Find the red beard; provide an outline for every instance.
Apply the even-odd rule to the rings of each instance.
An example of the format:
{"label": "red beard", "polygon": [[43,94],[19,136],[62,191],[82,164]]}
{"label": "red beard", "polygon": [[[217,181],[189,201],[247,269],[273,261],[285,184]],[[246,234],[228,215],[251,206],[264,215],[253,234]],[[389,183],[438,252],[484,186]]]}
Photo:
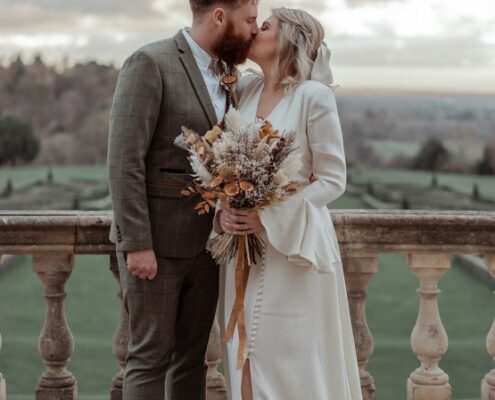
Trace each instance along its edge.
{"label": "red beard", "polygon": [[229,21],[224,35],[214,47],[213,50],[217,56],[227,63],[228,66],[233,66],[241,64],[245,62],[251,45],[255,37],[253,34],[248,41],[234,34],[234,27],[233,22]]}

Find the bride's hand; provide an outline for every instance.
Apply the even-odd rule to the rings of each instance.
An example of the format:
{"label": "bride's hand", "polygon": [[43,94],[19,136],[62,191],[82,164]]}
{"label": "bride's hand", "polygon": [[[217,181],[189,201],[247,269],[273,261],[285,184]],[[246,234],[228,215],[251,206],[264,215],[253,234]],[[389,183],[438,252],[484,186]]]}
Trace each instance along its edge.
{"label": "bride's hand", "polygon": [[257,211],[249,209],[222,209],[219,221],[221,227],[224,232],[234,235],[243,235],[262,232],[264,228],[258,215]]}

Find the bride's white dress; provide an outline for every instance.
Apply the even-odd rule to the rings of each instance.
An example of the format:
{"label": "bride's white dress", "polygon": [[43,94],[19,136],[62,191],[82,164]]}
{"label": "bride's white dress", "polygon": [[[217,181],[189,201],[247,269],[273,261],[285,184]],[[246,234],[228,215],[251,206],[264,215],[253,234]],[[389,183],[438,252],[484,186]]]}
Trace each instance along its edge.
{"label": "bride's white dress", "polygon": [[[250,361],[253,396],[254,400],[362,400],[358,368],[341,259],[333,225],[326,205],[341,195],[345,190],[346,172],[342,134],[334,97],[330,88],[318,82],[306,81],[285,95],[266,119],[282,134],[293,130],[297,131],[299,150],[302,154],[303,166],[296,179],[305,186],[298,193],[288,198],[284,203],[269,207],[259,213],[265,229],[263,234],[266,244],[263,259],[251,267],[245,298],[245,312],[247,336],[245,355]],[[235,298],[235,271],[232,263],[221,267],[219,320],[223,336]],[[240,111],[246,122],[255,121],[257,107],[263,86],[263,79],[255,74],[242,79],[243,89],[240,101]],[[232,341],[224,345],[223,360],[231,400],[240,400],[241,370],[236,370],[238,339],[237,329]],[[312,172],[317,180],[311,184],[308,179]]]}

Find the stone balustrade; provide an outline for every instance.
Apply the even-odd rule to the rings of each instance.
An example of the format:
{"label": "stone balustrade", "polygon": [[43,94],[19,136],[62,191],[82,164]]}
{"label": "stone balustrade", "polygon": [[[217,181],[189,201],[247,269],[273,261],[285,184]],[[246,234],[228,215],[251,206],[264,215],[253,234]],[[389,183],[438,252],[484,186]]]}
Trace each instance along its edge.
{"label": "stone balustrade", "polygon": [[[411,348],[419,360],[419,367],[411,372],[405,391],[408,400],[446,400],[452,398],[448,374],[439,367],[439,361],[447,352],[448,338],[440,317],[437,300],[440,293],[438,283],[450,268],[450,254],[478,254],[483,256],[490,274],[495,278],[495,212],[415,211],[340,210],[331,212],[339,240],[343,261],[364,399],[376,399],[376,390],[373,379],[366,367],[373,353],[373,337],[366,320],[367,285],[378,270],[377,257],[379,253],[393,252],[407,254],[410,270],[418,280],[419,307],[416,324],[411,335]],[[109,267],[116,280],[120,299],[122,296],[114,246],[108,240],[111,212],[0,212],[0,254],[32,254],[33,268],[43,284],[46,307],[45,321],[39,340],[39,350],[47,369],[41,374],[35,396],[37,400],[52,399],[77,400],[77,380],[69,370],[69,360],[76,343],[64,315],[65,284],[70,277],[74,264],[74,256],[78,254],[109,254]],[[218,370],[220,353],[218,324],[214,323],[207,354],[208,370],[208,400],[225,399],[225,382]],[[113,382],[109,382],[111,399],[122,399],[122,381],[128,339],[125,332],[127,317],[125,310],[121,305],[121,320],[114,337],[113,352],[120,368],[116,373]],[[495,368],[482,377],[480,392],[482,400],[495,400]],[[489,357],[495,358],[495,321],[487,335],[486,345]],[[0,400],[5,400],[5,380],[0,372]]]}

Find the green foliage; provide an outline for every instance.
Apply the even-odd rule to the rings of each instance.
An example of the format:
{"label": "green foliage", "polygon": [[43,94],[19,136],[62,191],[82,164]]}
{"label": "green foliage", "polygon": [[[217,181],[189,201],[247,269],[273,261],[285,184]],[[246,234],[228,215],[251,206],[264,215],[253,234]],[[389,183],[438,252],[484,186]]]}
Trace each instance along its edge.
{"label": "green foliage", "polygon": [[11,116],[6,116],[4,117],[0,117],[0,165],[8,163],[15,165],[18,160],[21,160],[25,162],[31,162],[37,155],[40,149],[40,144],[38,139],[34,137],[30,124]]}
{"label": "green foliage", "polygon": [[429,139],[424,142],[416,156],[412,164],[412,168],[416,169],[434,171],[438,170],[441,165],[446,162],[449,156],[448,151],[440,140],[431,136]]}

